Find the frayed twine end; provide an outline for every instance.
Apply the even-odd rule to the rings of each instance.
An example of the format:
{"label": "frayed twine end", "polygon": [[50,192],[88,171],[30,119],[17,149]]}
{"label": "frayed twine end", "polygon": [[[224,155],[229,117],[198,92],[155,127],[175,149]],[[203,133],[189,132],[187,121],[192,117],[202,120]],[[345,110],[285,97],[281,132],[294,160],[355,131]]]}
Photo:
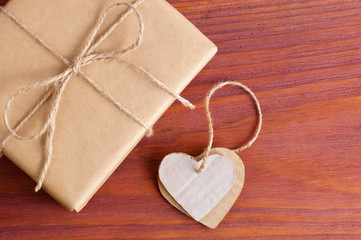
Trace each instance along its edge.
{"label": "frayed twine end", "polygon": [[187,100],[185,99],[181,101],[183,105],[191,109],[191,110],[195,109],[195,105],[194,105],[190,102]]}
{"label": "frayed twine end", "polygon": [[39,183],[35,188],[35,192],[41,191],[40,190],[42,187],[41,183],[40,185]]}
{"label": "frayed twine end", "polygon": [[153,136],[154,133],[152,128],[148,129],[147,130],[146,135],[148,138]]}

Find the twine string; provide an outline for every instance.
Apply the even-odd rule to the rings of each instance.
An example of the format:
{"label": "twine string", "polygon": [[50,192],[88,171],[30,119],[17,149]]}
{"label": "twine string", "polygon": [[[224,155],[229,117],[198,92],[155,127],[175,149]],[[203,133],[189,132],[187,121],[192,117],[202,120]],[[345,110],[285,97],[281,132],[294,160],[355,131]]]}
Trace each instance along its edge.
{"label": "twine string", "polygon": [[209,126],[209,142],[207,147],[201,155],[203,155],[202,162],[201,166],[198,168],[197,172],[200,173],[203,171],[206,165],[208,157],[212,148],[214,138],[213,119],[212,120],[209,104],[210,106],[210,100],[214,93],[221,88],[228,85],[234,86],[238,86],[244,90],[250,95],[256,106],[258,115],[258,121],[256,129],[253,135],[250,140],[249,140],[238,148],[232,150],[237,153],[238,153],[252,146],[258,137],[261,130],[262,124],[262,113],[259,101],[253,92],[246,86],[241,83],[234,81],[225,81],[227,82],[222,82],[213,87],[207,95],[205,101],[205,108],[208,126]]}
{"label": "twine string", "polygon": [[[66,70],[60,74],[50,78],[22,88],[15,93],[8,101],[5,107],[3,115],[4,121],[8,134],[0,143],[0,155],[8,141],[12,139],[27,141],[32,141],[46,134],[46,140],[44,148],[45,156],[45,162],[38,179],[38,183],[35,189],[36,192],[40,190],[42,186],[50,165],[53,158],[53,146],[57,115],[64,91],[69,82],[74,76],[78,76],[86,81],[100,94],[113,105],[145,129],[148,137],[153,134],[152,128],[145,123],[107,92],[95,81],[83,72],[81,68],[97,62],[116,62],[124,64],[143,74],[155,84],[181,102],[185,106],[193,109],[195,106],[172,90],[146,70],[138,65],[119,58],[124,54],[136,49],[141,43],[143,39],[144,29],[144,25],[143,20],[137,8],[144,0],[138,0],[133,4],[123,2],[119,2],[112,5],[104,12],[91,34],[89,40],[74,61],[67,59],[43,40],[3,7],[0,7],[0,11],[40,44],[67,66]],[[109,52],[98,53],[94,53],[95,48],[101,44],[125,19],[131,12],[135,12],[139,25],[139,29],[136,41],[128,47],[123,49]],[[38,101],[30,112],[13,128],[10,124],[8,117],[9,112],[12,106],[12,102],[18,97],[30,91],[44,86],[48,89],[42,98]],[[53,101],[47,118],[41,129],[31,136],[22,136],[17,133],[25,124],[52,95]],[[96,37],[105,19],[115,8],[120,6],[126,6],[128,10],[117,19],[96,41]]]}

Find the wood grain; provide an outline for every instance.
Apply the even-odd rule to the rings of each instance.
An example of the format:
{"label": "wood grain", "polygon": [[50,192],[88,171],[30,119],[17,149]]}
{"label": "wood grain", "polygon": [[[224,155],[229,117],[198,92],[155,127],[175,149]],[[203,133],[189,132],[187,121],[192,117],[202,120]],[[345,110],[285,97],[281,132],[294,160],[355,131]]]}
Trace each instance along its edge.
{"label": "wood grain", "polygon": [[[355,0],[236,0],[230,1],[208,0],[201,1],[179,0],[168,1],[219,46],[219,53],[196,78],[186,90],[183,95],[197,105],[197,110],[189,111],[177,103],[172,106],[155,126],[155,137],[142,141],[98,192],[81,213],[77,214],[68,212],[43,192],[33,193],[34,182],[4,157],[0,163],[0,239],[7,239],[208,239],[361,239],[361,80],[361,1]],[[160,194],[157,185],[157,170],[161,159],[170,152],[184,152],[194,155],[200,154],[206,146],[208,133],[202,106],[205,94],[216,82],[229,79],[240,81],[253,89],[261,103],[264,114],[264,126],[259,139],[254,146],[240,154],[246,166],[246,179],[243,191],[230,212],[216,230],[211,230],[195,222],[171,206]],[[240,142],[247,140],[256,124],[255,110],[250,99],[237,89],[227,88],[216,94],[212,102],[212,110],[215,117],[215,147],[237,147]],[[6,4],[7,0],[0,0],[0,4]]]}

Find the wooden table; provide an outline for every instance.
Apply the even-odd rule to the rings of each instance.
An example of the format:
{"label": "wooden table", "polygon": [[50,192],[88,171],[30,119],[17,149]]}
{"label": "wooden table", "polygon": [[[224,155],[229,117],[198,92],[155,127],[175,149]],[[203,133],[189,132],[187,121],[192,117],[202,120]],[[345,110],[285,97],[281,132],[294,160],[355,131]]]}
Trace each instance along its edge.
{"label": "wooden table", "polygon": [[[173,0],[169,2],[187,17],[219,47],[219,53],[196,78],[183,94],[198,106],[197,110],[189,111],[176,102],[155,126],[155,136],[140,143],[92,199],[80,214],[68,212],[44,192],[34,193],[34,182],[8,160],[4,158],[0,163],[0,239],[103,239],[107,238],[130,239],[331,239],[361,239],[361,80],[361,1],[310,0],[234,0],[230,1],[208,0],[204,1]],[[208,141],[207,127],[202,106],[205,93],[217,82],[228,79],[240,81],[254,90],[260,101],[264,112],[264,124],[260,137],[253,147],[240,154],[246,166],[246,182],[242,193],[229,213],[216,230],[209,229],[187,217],[171,206],[160,194],[157,185],[157,170],[161,159],[168,153],[181,151],[194,155],[201,153]],[[237,89],[227,88],[217,93],[212,103],[216,126],[215,145],[232,148],[247,140],[256,124],[255,110],[250,98]]]}

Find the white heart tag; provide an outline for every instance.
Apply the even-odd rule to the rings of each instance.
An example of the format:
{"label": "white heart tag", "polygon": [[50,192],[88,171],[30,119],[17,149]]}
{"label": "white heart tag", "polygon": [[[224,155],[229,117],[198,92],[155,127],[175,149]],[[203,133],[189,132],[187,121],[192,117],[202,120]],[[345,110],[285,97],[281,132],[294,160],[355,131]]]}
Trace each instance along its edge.
{"label": "white heart tag", "polygon": [[183,207],[185,211],[197,221],[199,221],[211,211],[217,205],[233,186],[235,179],[235,170],[231,160],[222,155],[214,154],[207,157],[207,165],[200,175],[197,171],[202,162],[198,162],[192,157],[182,153],[173,153],[164,157],[159,169],[159,179],[166,189],[177,202]]}
{"label": "white heart tag", "polygon": [[[205,105],[208,127],[209,125],[209,140],[208,145],[204,152],[196,158],[180,153],[174,153],[169,155],[164,158],[160,165],[158,183],[160,191],[165,198],[175,207],[182,212],[210,228],[216,228],[231,208],[241,192],[244,184],[245,174],[245,168],[241,158],[236,154],[248,148],[256,141],[261,130],[262,122],[262,114],[259,101],[251,90],[243,84],[233,81],[226,81],[218,84],[210,90],[206,97]],[[237,86],[249,93],[256,105],[259,118],[256,130],[252,138],[247,142],[236,149],[232,150],[225,148],[212,148],[214,135],[213,122],[209,108],[210,99],[216,90],[228,85]]]}

